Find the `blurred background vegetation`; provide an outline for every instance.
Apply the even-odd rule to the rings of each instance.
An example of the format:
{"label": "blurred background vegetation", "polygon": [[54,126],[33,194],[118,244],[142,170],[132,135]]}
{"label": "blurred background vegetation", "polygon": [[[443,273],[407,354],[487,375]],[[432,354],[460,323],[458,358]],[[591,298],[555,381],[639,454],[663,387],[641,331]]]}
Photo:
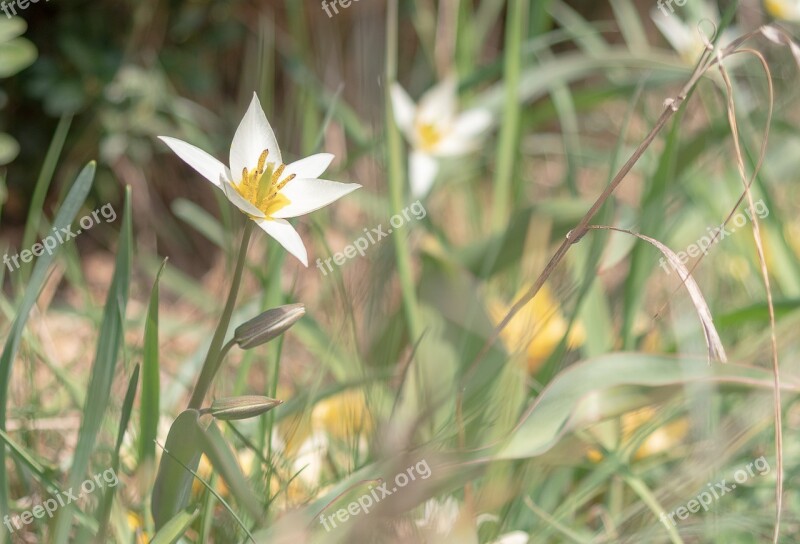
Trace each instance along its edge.
{"label": "blurred background vegetation", "polygon": [[[0,251],[16,253],[44,234],[79,171],[92,159],[98,167],[85,210],[112,203],[120,217],[67,243],[46,279],[6,393],[11,509],[18,513],[41,500],[46,481],[66,481],[79,431],[105,299],[115,266],[126,190],[130,186],[134,252],[124,343],[108,409],[91,461],[95,472],[110,466],[128,380],[147,353],[143,341],[149,296],[163,258],[170,258],[161,279],[156,417],[160,444],[186,401],[226,295],[243,216],[155,137],[181,137],[227,163],[230,139],[254,91],[258,93],[288,162],[323,150],[337,155],[326,178],[361,183],[365,188],[298,223],[312,263],[305,270],[259,232],[252,244],[234,325],[280,303],[303,302],[308,313],[282,340],[252,351],[231,352],[213,395],[265,394],[286,403],[253,421],[222,426],[265,515],[244,521],[258,542],[577,542],[771,542],[776,481],[769,324],[765,292],[749,222],[717,245],[694,272],[727,350],[731,371],[706,362],[706,347],[694,307],[675,274],[658,267],[659,251],[622,233],[589,232],[483,357],[478,356],[487,338],[649,130],[690,75],[703,46],[695,24],[711,16],[734,38],[780,16],[759,1],[725,2],[690,0],[667,16],[649,1],[399,0],[397,50],[392,56],[388,0],[359,0],[330,18],[315,0],[48,1],[32,4],[11,21],[0,15]],[[727,218],[741,193],[721,78],[712,75],[702,81],[595,220],[645,234],[680,252]],[[798,74],[790,52],[762,39],[754,41],[769,62],[776,92],[770,146],[752,190],[768,209],[761,226],[778,319],[776,333],[784,381],[785,489],[781,543],[800,539],[797,374],[800,274]],[[455,72],[461,103],[490,110],[496,122],[479,149],[463,158],[444,160],[435,187],[423,201],[428,214],[326,277],[314,266],[374,226],[387,223],[396,209],[390,187],[393,144],[387,134],[387,62],[397,64],[397,79],[414,99]],[[75,519],[71,541],[89,542],[106,515],[111,521],[106,542],[147,542],[156,533],[149,509],[155,467],[139,445],[147,413],[137,398],[120,455],[120,481],[110,514],[91,501]],[[312,515],[335,511],[345,490],[412,465],[428,458],[436,476],[384,513],[361,517],[343,534],[320,534]],[[767,79],[758,61],[731,61],[741,139],[749,172],[757,161],[768,107]],[[218,499],[196,484],[191,501],[199,509],[164,542],[245,542],[248,536]],[[774,469],[668,531],[657,519],[763,454]],[[31,274],[5,269],[0,274],[0,324],[5,344]],[[38,521],[12,537],[22,542],[52,541],[52,526]],[[241,500],[203,460],[199,473],[235,507]],[[396,261],[409,251],[414,294],[410,303]],[[403,175],[400,207],[413,202]],[[796,37],[797,18],[778,21]],[[484,458],[473,453],[508,439]],[[26,455],[45,468],[39,474],[24,462]]]}

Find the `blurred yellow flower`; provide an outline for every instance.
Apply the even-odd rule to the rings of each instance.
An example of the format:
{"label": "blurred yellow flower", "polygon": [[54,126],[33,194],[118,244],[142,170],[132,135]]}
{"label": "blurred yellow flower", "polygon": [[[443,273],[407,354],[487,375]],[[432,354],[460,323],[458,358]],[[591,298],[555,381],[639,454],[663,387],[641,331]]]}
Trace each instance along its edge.
{"label": "blurred yellow flower", "polygon": [[783,20],[795,22],[800,22],[800,0],[765,0],[764,4],[767,11],[772,17]]}
{"label": "blurred yellow flower", "polygon": [[341,440],[347,440],[357,435],[368,433],[372,427],[372,423],[363,392],[359,390],[352,389],[327,398],[318,403],[313,409],[311,425],[314,430],[323,431],[332,437]]}
{"label": "blurred yellow flower", "polygon": [[129,510],[127,513],[128,526],[135,535],[135,544],[146,544],[151,541],[144,529],[143,520],[141,516],[135,512]]}
{"label": "blurred yellow flower", "polygon": [[[633,455],[633,460],[640,460],[664,452],[673,448],[684,440],[688,433],[689,423],[686,417],[682,417],[656,429],[648,435]],[[621,443],[626,445],[640,428],[652,420],[656,414],[656,409],[652,406],[648,406],[623,414],[620,419],[621,433]],[[591,448],[587,453],[587,458],[594,463],[603,460],[603,455],[597,448]]]}
{"label": "blurred yellow flower", "polygon": [[[682,441],[688,433],[689,426],[687,418],[683,417],[660,427],[650,434],[634,454],[634,459],[642,459],[669,450]],[[621,419],[623,442],[627,442],[639,428],[649,422],[656,414],[656,408],[649,406],[624,414]]]}
{"label": "blurred yellow flower", "polygon": [[[536,373],[545,360],[550,356],[567,333],[568,322],[563,316],[559,305],[548,286],[544,285],[536,296],[521,309],[500,333],[500,337],[508,351],[512,353],[527,352],[527,368],[530,374]],[[568,345],[572,349],[582,346],[585,340],[585,330],[582,324],[576,320],[569,334]],[[500,323],[511,307],[496,300],[490,300],[488,306],[489,315],[496,324]],[[521,291],[514,299],[515,301],[522,295]]]}

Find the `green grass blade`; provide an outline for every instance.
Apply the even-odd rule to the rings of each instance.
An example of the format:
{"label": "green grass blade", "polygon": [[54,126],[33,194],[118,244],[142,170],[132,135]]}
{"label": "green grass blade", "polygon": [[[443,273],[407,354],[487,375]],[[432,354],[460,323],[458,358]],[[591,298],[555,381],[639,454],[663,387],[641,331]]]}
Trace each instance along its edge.
{"label": "green grass blade", "polygon": [[[120,450],[122,445],[126,430],[130,421],[139,380],[140,366],[136,365],[130,380],[123,404],[118,431],[113,460],[113,469],[115,474],[119,474],[120,454]],[[97,517],[99,526],[95,541],[99,544],[107,542],[107,534],[112,504],[116,489],[116,486],[112,487],[108,487],[103,495],[102,506]]]}
{"label": "green grass blade", "polygon": [[508,222],[511,208],[512,183],[516,167],[519,143],[520,111],[519,89],[521,78],[521,51],[525,24],[527,20],[526,13],[528,3],[523,0],[510,0],[507,15],[507,31],[504,54],[504,75],[506,94],[497,152],[498,159],[497,172],[494,181],[491,221],[492,228],[497,232],[501,231]]}
{"label": "green grass blade", "polygon": [[177,543],[196,519],[200,511],[197,509],[188,509],[178,513],[173,517],[159,530],[149,544],[173,544]]}
{"label": "green grass blade", "polygon": [[[32,246],[39,231],[45,199],[52,180],[58,158],[61,154],[72,120],[72,115],[64,115],[60,120],[46,155],[32,196],[21,245],[22,248],[27,248]],[[31,263],[24,263],[20,270],[23,283],[29,276]]]}
{"label": "green grass blade", "polygon": [[[36,262],[27,288],[13,324],[9,332],[0,360],[0,429],[5,430],[9,380],[11,373],[11,367],[19,349],[23,331],[30,313],[46,280],[48,269],[58,251],[58,247],[53,254],[43,254]],[[58,229],[66,227],[72,223],[85,200],[93,182],[95,171],[95,164],[93,160],[84,167],[63,202],[54,220],[54,227]],[[0,511],[9,512],[8,491],[8,478],[5,460],[5,448],[0,448]]]}
{"label": "green grass blade", "polygon": [[[97,349],[91,372],[91,377],[83,413],[83,419],[71,468],[67,483],[68,487],[78,487],[84,479],[98,436],[103,418],[108,408],[110,393],[117,366],[117,360],[124,342],[124,317],[127,304],[131,272],[132,246],[131,190],[127,188],[122,223],[122,228],[117,255],[115,271],[107,297],[102,321],[99,333]],[[53,542],[61,544],[67,541],[74,509],[71,504],[59,510],[54,525]]]}
{"label": "green grass blade", "polygon": [[159,348],[159,280],[167,262],[165,258],[158,272],[151,291],[145,326],[144,338],[140,427],[139,462],[140,466],[155,461],[155,444],[160,408]]}

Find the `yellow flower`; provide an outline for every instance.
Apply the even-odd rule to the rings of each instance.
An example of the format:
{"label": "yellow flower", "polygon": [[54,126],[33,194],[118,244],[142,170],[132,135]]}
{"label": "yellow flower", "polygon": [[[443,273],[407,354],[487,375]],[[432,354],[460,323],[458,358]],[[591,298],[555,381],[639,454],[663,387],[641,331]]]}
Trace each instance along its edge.
{"label": "yellow flower", "polygon": [[[669,450],[679,443],[686,437],[689,427],[688,420],[683,417],[660,427],[650,434],[634,454],[634,459],[642,459]],[[649,406],[635,411],[629,412],[621,416],[623,441],[627,442],[640,427],[652,420],[656,413],[655,407]]]}
{"label": "yellow flower", "polygon": [[[683,417],[658,428],[648,435],[633,455],[633,460],[640,460],[669,450],[684,440],[688,433],[689,421]],[[629,442],[637,431],[655,417],[656,409],[652,406],[647,406],[640,409],[623,414],[620,419],[621,430],[620,434],[622,444]],[[591,448],[587,453],[587,458],[591,461],[596,463],[603,459],[603,454],[595,448]]]}
{"label": "yellow flower", "polygon": [[[499,334],[508,351],[514,353],[523,351],[527,353],[527,368],[531,374],[535,373],[556,348],[567,333],[568,322],[562,315],[559,305],[548,286],[544,285],[536,296],[521,309]],[[575,322],[568,336],[568,346],[573,349],[581,346],[585,340],[585,331],[581,323]],[[495,323],[499,324],[507,313],[511,305],[506,305],[496,301],[490,301],[488,305],[489,314]],[[514,300],[518,299],[523,293],[519,293]]]}
{"label": "yellow flower", "polygon": [[800,1],[796,0],[765,0],[764,4],[767,11],[773,18],[795,22],[800,22]]}
{"label": "yellow flower", "polygon": [[366,405],[363,391],[352,389],[324,399],[315,406],[312,415],[312,426],[314,430],[326,432],[329,436],[341,440],[348,440],[357,435],[367,434],[372,429],[372,421]]}
{"label": "yellow flower", "polygon": [[129,510],[127,513],[127,518],[129,527],[136,537],[135,544],[147,544],[150,540],[144,529],[143,520],[141,516],[135,512]]}

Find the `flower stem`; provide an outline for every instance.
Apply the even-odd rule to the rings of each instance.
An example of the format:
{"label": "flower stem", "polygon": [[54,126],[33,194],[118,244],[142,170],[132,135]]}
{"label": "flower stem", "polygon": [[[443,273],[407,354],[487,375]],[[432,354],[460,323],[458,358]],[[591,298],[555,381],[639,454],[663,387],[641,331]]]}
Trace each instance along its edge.
{"label": "flower stem", "polygon": [[227,300],[221,317],[216,329],[199,377],[190,400],[188,408],[199,409],[209,389],[219,367],[226,349],[222,346],[229,325],[241,282],[242,275],[246,259],[247,250],[254,225],[254,222],[248,220],[244,228],[242,239],[231,285]]}
{"label": "flower stem", "polygon": [[[390,95],[390,86],[397,78],[397,62],[398,0],[390,0],[387,7],[386,52],[386,110],[387,152],[391,213],[396,214],[402,212],[403,181],[402,143],[398,129],[395,123]],[[410,256],[406,239],[401,236],[395,236],[394,241],[397,263],[397,267],[406,319],[412,343],[416,342],[422,334],[419,317]]]}
{"label": "flower stem", "polygon": [[521,0],[511,0],[508,5],[507,18],[508,31],[506,36],[504,58],[505,104],[498,146],[498,160],[492,205],[491,226],[496,231],[503,229],[509,219],[512,184],[518,150],[520,118],[519,86],[521,70],[521,50],[528,2]]}

